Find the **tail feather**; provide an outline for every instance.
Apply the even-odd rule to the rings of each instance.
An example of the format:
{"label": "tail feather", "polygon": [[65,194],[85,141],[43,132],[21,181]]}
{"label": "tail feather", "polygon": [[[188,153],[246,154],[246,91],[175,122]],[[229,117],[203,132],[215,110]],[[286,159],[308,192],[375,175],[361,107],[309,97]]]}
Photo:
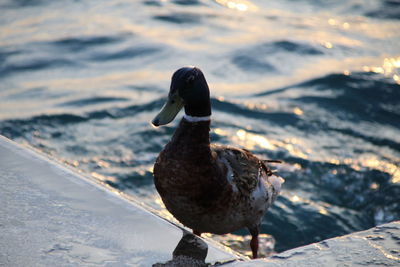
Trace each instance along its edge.
{"label": "tail feather", "polygon": [[274,189],[274,190],[278,196],[279,192],[280,194],[282,184],[286,181],[282,178],[282,177],[274,175],[272,175],[267,177],[268,180]]}

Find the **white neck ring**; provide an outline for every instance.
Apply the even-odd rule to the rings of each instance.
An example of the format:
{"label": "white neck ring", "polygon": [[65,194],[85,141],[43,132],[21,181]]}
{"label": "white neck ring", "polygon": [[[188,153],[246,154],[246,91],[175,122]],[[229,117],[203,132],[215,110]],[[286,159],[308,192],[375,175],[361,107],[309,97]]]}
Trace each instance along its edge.
{"label": "white neck ring", "polygon": [[183,118],[189,122],[194,122],[209,121],[211,120],[211,116],[196,117],[185,114]]}

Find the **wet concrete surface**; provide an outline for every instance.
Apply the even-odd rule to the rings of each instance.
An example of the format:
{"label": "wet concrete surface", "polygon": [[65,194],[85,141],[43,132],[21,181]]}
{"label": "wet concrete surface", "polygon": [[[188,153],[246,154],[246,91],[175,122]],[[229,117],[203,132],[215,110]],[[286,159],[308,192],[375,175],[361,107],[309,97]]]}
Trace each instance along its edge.
{"label": "wet concrete surface", "polygon": [[[293,249],[273,256],[267,259],[261,259],[252,261],[250,266],[263,266],[267,267],[278,266],[294,266],[298,267],[323,266],[400,266],[400,221],[397,221],[375,227],[368,230],[326,240],[306,246]],[[229,266],[249,266],[249,262],[237,262],[226,265]]]}
{"label": "wet concrete surface", "polygon": [[[205,249],[201,255],[202,261],[209,263],[224,262],[236,259],[235,255],[184,232],[184,230],[151,213],[136,203],[118,195],[116,191],[112,191],[74,172],[4,138],[0,136],[0,266],[151,266],[158,263],[165,263],[173,258],[173,252],[183,236],[191,237],[192,242],[202,242]],[[181,256],[191,252],[185,252],[185,245],[177,250]]]}

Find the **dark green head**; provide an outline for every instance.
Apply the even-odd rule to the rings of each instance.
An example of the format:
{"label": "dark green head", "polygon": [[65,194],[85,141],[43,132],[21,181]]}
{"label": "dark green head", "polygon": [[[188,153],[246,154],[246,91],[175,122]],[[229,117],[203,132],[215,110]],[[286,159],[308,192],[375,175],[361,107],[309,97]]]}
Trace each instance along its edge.
{"label": "dark green head", "polygon": [[158,126],[167,124],[172,121],[183,106],[185,110],[185,114],[195,117],[211,116],[211,105],[208,85],[201,70],[195,67],[184,67],[177,70],[172,76],[170,89],[166,103],[158,115],[152,121],[153,125]]}

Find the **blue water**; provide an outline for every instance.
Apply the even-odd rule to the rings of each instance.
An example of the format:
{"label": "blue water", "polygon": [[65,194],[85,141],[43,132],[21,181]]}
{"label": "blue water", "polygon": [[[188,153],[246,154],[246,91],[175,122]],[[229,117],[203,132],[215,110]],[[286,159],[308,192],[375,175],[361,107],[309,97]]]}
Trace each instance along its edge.
{"label": "blue water", "polygon": [[[139,198],[169,218],[153,186],[152,165],[157,155],[174,131],[177,122],[155,130],[149,123],[162,105],[169,88],[170,77],[178,67],[194,64],[203,70],[211,88],[213,110],[212,141],[247,148],[262,157],[283,160],[275,167],[286,180],[282,194],[263,220],[261,232],[274,235],[277,252],[327,238],[369,228],[377,224],[400,219],[400,2],[395,0],[379,1],[308,1],[180,0],[112,1],[98,0],[92,1],[0,0],[0,133],[20,143],[28,144],[114,187]],[[248,234],[239,230],[238,235]]]}

